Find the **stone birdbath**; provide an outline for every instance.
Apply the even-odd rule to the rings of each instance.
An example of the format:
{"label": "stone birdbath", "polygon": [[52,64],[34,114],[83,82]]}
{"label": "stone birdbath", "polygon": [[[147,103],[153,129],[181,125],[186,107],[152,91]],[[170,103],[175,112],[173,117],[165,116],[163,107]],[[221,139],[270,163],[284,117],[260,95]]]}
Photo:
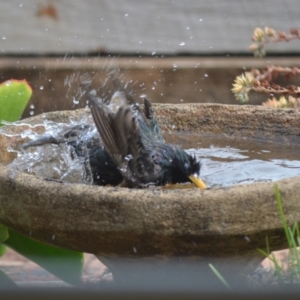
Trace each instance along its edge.
{"label": "stone birdbath", "polygon": [[[205,190],[195,189],[164,189],[160,188],[142,189],[131,189],[116,187],[102,187],[84,184],[64,183],[48,180],[12,170],[6,166],[13,158],[14,153],[8,152],[7,147],[17,148],[23,142],[20,137],[0,135],[0,223],[39,241],[79,251],[92,253],[96,255],[113,270],[117,270],[121,274],[130,264],[133,270],[137,267],[136,262],[143,266],[166,263],[171,260],[184,261],[206,261],[205,258],[215,258],[220,269],[229,262],[235,262],[235,273],[248,272],[262,259],[256,248],[265,248],[267,235],[270,239],[270,249],[274,250],[286,246],[285,239],[275,200],[274,182],[266,182]],[[239,137],[275,143],[283,143],[287,146],[300,144],[300,111],[291,109],[273,109],[257,106],[243,106],[211,104],[153,104],[162,132],[178,131],[206,134],[226,135],[229,140]],[[281,194],[285,216],[289,225],[300,221],[300,176],[277,181]],[[80,115],[80,111],[52,112],[26,119],[26,123],[39,124],[45,119],[58,122],[68,122],[71,115],[75,119]],[[12,133],[22,131],[22,126],[9,126],[4,129]],[[116,262],[118,258],[124,258],[125,263]],[[35,127],[37,131],[42,131],[41,127]]]}

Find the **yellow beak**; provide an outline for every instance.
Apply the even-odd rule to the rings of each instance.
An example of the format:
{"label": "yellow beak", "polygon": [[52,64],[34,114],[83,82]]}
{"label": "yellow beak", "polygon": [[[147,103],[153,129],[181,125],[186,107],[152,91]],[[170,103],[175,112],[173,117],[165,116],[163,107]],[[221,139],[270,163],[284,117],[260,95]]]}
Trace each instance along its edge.
{"label": "yellow beak", "polygon": [[189,178],[196,186],[202,189],[206,189],[206,184],[198,177],[194,175],[190,175]]}

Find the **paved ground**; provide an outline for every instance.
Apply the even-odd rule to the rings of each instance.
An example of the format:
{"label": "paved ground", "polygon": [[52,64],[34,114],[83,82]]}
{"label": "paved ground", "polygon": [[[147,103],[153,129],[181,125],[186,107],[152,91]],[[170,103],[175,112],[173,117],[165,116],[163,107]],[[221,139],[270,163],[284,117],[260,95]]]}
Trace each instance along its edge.
{"label": "paved ground", "polygon": [[[68,285],[33,262],[28,260],[11,249],[8,249],[5,255],[0,258],[0,269],[3,271],[20,286],[31,287],[31,286],[36,287],[66,286]],[[113,280],[112,276],[108,269],[92,254],[84,254],[84,262],[83,279],[84,285],[94,287],[99,286],[100,283],[105,285],[111,283]],[[268,259],[264,259],[254,273],[249,276],[253,278],[252,279],[259,282],[262,286],[277,285],[276,279],[274,275],[274,264]],[[289,273],[289,266],[290,266],[288,250],[279,251],[273,252],[274,257],[285,272]]]}
{"label": "paved ground", "polygon": [[[6,273],[9,277],[20,285],[24,286],[39,285],[40,283],[52,285],[54,284],[63,286],[66,285],[62,281],[33,262],[28,260],[14,251],[10,249],[8,249],[5,255],[0,258],[0,269]],[[84,261],[83,280],[85,284],[97,285],[101,280],[102,282],[106,281],[108,282],[112,280],[112,276],[107,269],[94,255],[90,254],[84,254]]]}

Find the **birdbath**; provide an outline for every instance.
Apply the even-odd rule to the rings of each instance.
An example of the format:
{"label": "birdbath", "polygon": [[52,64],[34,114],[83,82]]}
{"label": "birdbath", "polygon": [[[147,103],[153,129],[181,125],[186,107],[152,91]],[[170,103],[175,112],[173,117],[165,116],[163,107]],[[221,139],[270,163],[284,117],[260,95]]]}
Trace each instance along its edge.
{"label": "birdbath", "polygon": [[[255,267],[262,258],[257,249],[266,247],[266,236],[269,237],[270,251],[281,248],[287,245],[275,201],[274,182],[263,182],[204,190],[194,188],[186,189],[165,189],[161,188],[133,189],[117,187],[108,187],[51,181],[28,174],[17,172],[5,166],[13,159],[15,154],[7,151],[7,147],[16,148],[24,142],[19,136],[0,134],[0,223],[21,233],[42,242],[74,250],[95,254],[118,275],[127,277],[129,269],[133,271],[141,266],[145,269],[157,265],[161,266],[171,261],[180,262],[182,266],[189,262],[201,261],[207,263],[215,259],[216,266],[221,269],[229,262],[235,262],[235,273],[246,273]],[[225,135],[230,139],[239,137],[273,143],[282,143],[287,146],[300,144],[300,111],[291,109],[273,109],[257,106],[242,106],[215,104],[153,104],[154,109],[159,123],[163,132],[180,131],[194,133]],[[277,181],[282,196],[283,208],[289,226],[300,221],[300,193],[299,176]],[[83,110],[51,112],[27,119],[25,123],[40,124],[46,119],[57,122],[68,122],[69,118],[78,119]],[[6,126],[6,132],[15,133],[24,130],[23,126]],[[39,126],[33,129],[42,133],[43,128]]]}

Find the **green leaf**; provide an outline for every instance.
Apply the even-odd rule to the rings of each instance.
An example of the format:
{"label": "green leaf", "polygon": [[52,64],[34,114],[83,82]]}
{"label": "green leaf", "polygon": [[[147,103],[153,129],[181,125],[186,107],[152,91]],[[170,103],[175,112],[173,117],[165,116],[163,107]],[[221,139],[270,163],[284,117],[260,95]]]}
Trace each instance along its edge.
{"label": "green leaf", "polygon": [[77,285],[81,283],[81,278],[83,266],[83,253],[78,252],[64,249],[44,244],[24,236],[10,229],[9,230],[9,238],[5,242],[6,245],[13,249],[20,254],[39,265],[57,277],[68,283]]}
{"label": "green leaf", "polygon": [[0,127],[2,120],[13,122],[20,119],[21,116],[32,94],[32,90],[30,86],[26,80],[9,80],[0,84]]}
{"label": "green leaf", "polygon": [[12,288],[16,288],[17,286],[15,282],[11,279],[1,270],[0,271],[0,289],[3,288],[7,289]]}
{"label": "green leaf", "polygon": [[228,290],[232,290],[232,289],[228,283],[225,279],[219,272],[212,264],[208,264],[210,268],[216,276],[221,282]]}
{"label": "green leaf", "polygon": [[6,252],[7,247],[2,243],[0,243],[0,257],[4,255]]}
{"label": "green leaf", "polygon": [[6,247],[1,243],[4,241],[9,237],[8,230],[8,228],[0,224],[0,257],[4,255],[6,251]]}
{"label": "green leaf", "polygon": [[0,224],[0,243],[6,240],[6,238],[7,240],[9,236],[8,232],[8,228]]}

